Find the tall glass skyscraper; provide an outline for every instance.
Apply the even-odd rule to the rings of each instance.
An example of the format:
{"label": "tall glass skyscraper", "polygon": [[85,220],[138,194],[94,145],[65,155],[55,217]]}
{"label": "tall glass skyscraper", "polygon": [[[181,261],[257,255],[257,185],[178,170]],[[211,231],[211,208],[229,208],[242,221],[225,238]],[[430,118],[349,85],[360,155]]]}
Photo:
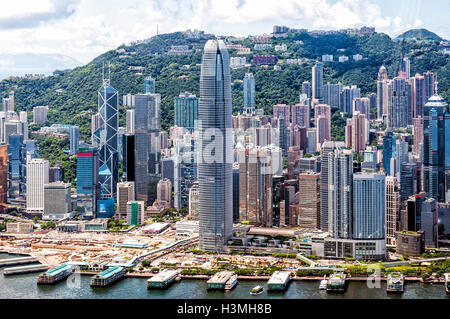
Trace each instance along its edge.
{"label": "tall glass skyscraper", "polygon": [[77,158],[77,169],[76,173],[77,181],[77,195],[78,193],[77,201],[78,213],[85,218],[93,218],[96,211],[96,202],[99,196],[99,164],[98,153],[95,148],[83,147],[79,149],[79,152]]}
{"label": "tall glass skyscraper", "polygon": [[393,134],[392,130],[389,127],[386,131],[385,135],[383,138],[383,166],[385,173],[389,175],[391,171],[391,158],[395,157],[396,151],[395,153],[396,145],[396,138]]}
{"label": "tall glass skyscraper", "polygon": [[320,62],[318,62],[313,66],[312,71],[312,98],[316,100],[320,103],[324,102],[323,101],[323,64]]}
{"label": "tall glass skyscraper", "polygon": [[144,93],[147,94],[154,94],[156,93],[155,88],[155,79],[154,79],[150,76],[149,76],[144,79]]}
{"label": "tall glass skyscraper", "polygon": [[70,134],[70,154],[72,155],[77,154],[78,150],[79,136],[79,127],[77,126],[70,126],[69,130]]}
{"label": "tall glass skyscraper", "polygon": [[244,108],[243,109],[244,113],[250,115],[254,114],[255,110],[255,79],[252,73],[247,73],[244,78],[243,83],[243,104]]}
{"label": "tall glass skyscraper", "polygon": [[94,145],[98,146],[99,152],[99,179],[101,190],[101,199],[116,198],[116,187],[119,175],[118,150],[118,91],[111,87],[109,79],[104,79],[103,84],[98,93],[98,104],[99,108],[98,117],[98,126],[94,134]]}
{"label": "tall glass skyscraper", "polygon": [[198,119],[198,106],[199,102],[197,97],[189,92],[181,93],[175,99],[174,103],[175,119],[175,126],[183,127],[191,131],[197,129],[196,122]]}
{"label": "tall glass skyscraper", "polygon": [[381,174],[369,174],[362,173],[353,175],[353,239],[385,239],[385,192],[385,175]]}
{"label": "tall glass skyscraper", "polygon": [[229,56],[225,43],[221,40],[209,40],[205,45],[202,61],[200,84],[199,121],[200,136],[199,141],[198,167],[199,189],[199,239],[200,249],[212,251],[222,251],[223,247],[232,236],[233,206],[232,163],[233,165],[231,79],[229,63]]}

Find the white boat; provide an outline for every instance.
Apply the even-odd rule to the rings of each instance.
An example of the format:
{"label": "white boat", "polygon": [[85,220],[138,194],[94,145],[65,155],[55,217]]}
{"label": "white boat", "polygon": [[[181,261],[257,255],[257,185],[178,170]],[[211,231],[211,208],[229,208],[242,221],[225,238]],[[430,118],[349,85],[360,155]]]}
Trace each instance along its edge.
{"label": "white boat", "polygon": [[326,279],[322,279],[324,280],[321,280],[319,287],[320,290],[325,290],[327,289],[327,285],[328,281]]}
{"label": "white boat", "polygon": [[388,275],[387,280],[387,292],[390,293],[403,293],[404,291],[404,278],[402,274],[398,272],[393,272]]}
{"label": "white boat", "polygon": [[233,275],[227,282],[225,285],[225,290],[231,290],[237,285],[238,281],[238,277],[237,275]]}
{"label": "white boat", "polygon": [[259,295],[263,293],[264,289],[264,288],[260,286],[255,286],[257,287],[254,287],[250,293],[252,295]]}

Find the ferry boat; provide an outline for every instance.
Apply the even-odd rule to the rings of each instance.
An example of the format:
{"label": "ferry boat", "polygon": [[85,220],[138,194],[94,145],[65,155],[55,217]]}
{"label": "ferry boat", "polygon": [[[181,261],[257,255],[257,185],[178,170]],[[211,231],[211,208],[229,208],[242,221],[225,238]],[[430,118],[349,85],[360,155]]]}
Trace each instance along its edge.
{"label": "ferry boat", "polygon": [[393,272],[388,275],[387,280],[387,292],[390,293],[403,293],[404,291],[404,278],[402,274],[398,272]]}
{"label": "ferry boat", "polygon": [[37,284],[55,284],[67,278],[73,273],[75,269],[71,266],[67,264],[63,264],[51,269],[44,273],[38,276],[37,280]]}
{"label": "ferry boat", "polygon": [[252,295],[259,295],[263,293],[264,292],[264,288],[261,286],[257,286],[253,288],[250,293]]}
{"label": "ferry boat", "polygon": [[230,278],[225,285],[225,290],[231,290],[237,285],[238,281],[238,276],[236,275],[234,275],[231,277]]}
{"label": "ferry boat", "polygon": [[444,274],[445,282],[445,288],[447,293],[450,293],[450,273],[446,273]]}
{"label": "ferry boat", "polygon": [[344,292],[346,287],[346,274],[342,272],[334,272],[330,277],[327,282],[327,292]]}
{"label": "ferry boat", "polygon": [[319,287],[319,290],[325,290],[327,289],[327,285],[328,281],[326,279],[322,279],[324,280],[321,280]]}

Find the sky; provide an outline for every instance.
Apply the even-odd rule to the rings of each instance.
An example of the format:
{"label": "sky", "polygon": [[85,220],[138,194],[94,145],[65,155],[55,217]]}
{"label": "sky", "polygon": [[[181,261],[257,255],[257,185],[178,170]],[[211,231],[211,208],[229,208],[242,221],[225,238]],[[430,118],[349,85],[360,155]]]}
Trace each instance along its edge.
{"label": "sky", "polygon": [[150,38],[155,35],[158,24],[160,34],[191,29],[197,29],[218,35],[229,35],[244,36],[271,32],[273,25],[285,25],[292,28],[321,29],[339,29],[366,25],[376,27],[376,30],[394,36],[412,28],[426,28],[445,38],[450,40],[450,24],[447,19],[450,9],[450,1],[444,0],[252,0],[83,0],[0,0],[0,36],[2,43],[0,54],[36,53],[41,54],[62,54],[73,58],[84,64],[89,62],[97,56],[124,43]]}

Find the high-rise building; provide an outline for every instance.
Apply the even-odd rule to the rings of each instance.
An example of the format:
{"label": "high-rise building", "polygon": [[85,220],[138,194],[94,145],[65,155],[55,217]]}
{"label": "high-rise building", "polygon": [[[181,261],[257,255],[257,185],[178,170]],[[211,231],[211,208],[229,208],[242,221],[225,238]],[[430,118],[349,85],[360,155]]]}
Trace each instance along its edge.
{"label": "high-rise building", "polygon": [[400,71],[405,75],[406,79],[409,79],[411,77],[410,72],[410,61],[408,57],[404,57],[401,62],[401,69]]}
{"label": "high-rise building", "polygon": [[198,209],[199,201],[199,187],[198,182],[195,182],[192,186],[189,191],[189,217],[193,219],[198,219],[199,207]]}
{"label": "high-rise building", "polygon": [[384,137],[383,138],[383,168],[386,174],[391,174],[391,158],[394,158],[396,155],[396,138],[391,129],[388,128],[385,133]]}
{"label": "high-rise building", "polygon": [[428,247],[433,247],[438,248],[438,225],[439,223],[438,218],[438,214],[437,203],[435,199],[431,198],[427,198],[422,201],[421,218],[421,228],[425,233],[425,245]]}
{"label": "high-rise building", "polygon": [[96,148],[80,147],[77,159],[77,169],[76,173],[77,181],[77,201],[78,213],[85,218],[94,218],[96,210],[96,203],[100,196],[99,171],[99,163],[98,152]]}
{"label": "high-rise building", "polygon": [[329,105],[324,104],[320,104],[315,106],[314,112],[315,118],[316,133],[317,149],[321,149],[320,148],[323,142],[327,140],[330,141],[331,139],[331,109]]}
{"label": "high-rise building", "polygon": [[425,77],[417,73],[416,76],[410,79],[411,88],[412,106],[412,114],[413,118],[423,117],[423,108],[427,100],[426,96],[425,83]]}
{"label": "high-rise building", "polygon": [[79,127],[77,126],[70,126],[69,130],[70,134],[70,152],[69,154],[73,155],[78,153],[79,143]]}
{"label": "high-rise building", "polygon": [[135,132],[135,110],[133,109],[128,109],[126,113],[126,133],[129,134],[134,134]]}
{"label": "high-rise building", "polygon": [[175,125],[179,127],[183,127],[191,131],[197,129],[198,113],[198,104],[199,100],[196,96],[188,92],[180,93],[179,97],[175,98],[174,106],[175,110]]}
{"label": "high-rise building", "polygon": [[171,207],[172,205],[172,184],[170,180],[168,179],[163,179],[158,182],[157,187],[157,200],[158,204],[167,207]]}
{"label": "high-rise building", "polygon": [[181,209],[189,206],[188,205],[189,189],[198,178],[198,167],[195,159],[197,155],[196,152],[196,141],[193,134],[187,134],[182,138],[176,141],[175,150],[173,158],[174,162],[174,205],[175,209]]}
{"label": "high-rise building", "polygon": [[353,115],[351,122],[352,127],[351,130],[352,141],[351,146],[354,152],[358,153],[364,150],[366,146],[367,136],[366,138],[367,125],[368,125],[367,121],[366,116],[358,111],[356,111]]}
{"label": "high-rise building", "polygon": [[353,175],[353,239],[385,239],[385,209],[386,196],[385,175],[381,174],[371,174],[361,173]]}
{"label": "high-rise building", "polygon": [[445,171],[450,169],[450,116],[447,110],[447,104],[440,95],[434,95],[428,101],[424,108],[423,129],[423,189],[429,197],[436,199],[439,202],[445,202]]}
{"label": "high-rise building", "polygon": [[273,118],[276,119],[283,119],[284,121],[284,126],[287,127],[289,126],[290,120],[290,106],[285,104],[279,104],[273,106]]}
{"label": "high-rise building", "polygon": [[[231,121],[232,115],[231,82],[228,53],[225,43],[221,40],[209,40],[205,45],[202,61],[200,84],[199,119],[200,126],[198,177],[199,183],[199,239],[200,249],[212,251],[222,251],[224,246],[232,236],[233,206],[232,165],[233,161],[232,142],[232,125]],[[216,149],[213,155],[212,149]],[[210,136],[213,130],[214,135]]]}
{"label": "high-rise building", "polygon": [[103,79],[102,86],[98,92],[98,125],[97,129],[94,133],[94,145],[99,149],[99,176],[101,199],[116,198],[117,184],[119,176],[118,128],[118,91],[111,86],[109,79]]}
{"label": "high-rise building", "polygon": [[17,198],[17,197],[25,194],[26,188],[26,153],[23,135],[19,134],[13,134],[9,136],[8,144],[8,181],[8,197],[11,198]]}
{"label": "high-rise building", "polygon": [[123,171],[123,175],[126,181],[133,181],[134,183],[135,177],[135,169],[136,165],[135,160],[135,134],[126,134],[122,136],[123,141],[122,142]]}
{"label": "high-rise building", "polygon": [[340,94],[340,110],[345,113],[352,114],[353,110],[353,100],[357,98],[360,98],[361,95],[360,90],[356,85],[351,86],[351,87],[347,86],[343,87]]}
{"label": "high-rise building", "polygon": [[37,106],[33,108],[33,121],[36,125],[37,124],[43,123],[47,121],[47,114],[48,106]]}
{"label": "high-rise building", "polygon": [[299,174],[299,226],[303,228],[314,229],[320,229],[320,173],[310,173]]}
{"label": "high-rise building", "polygon": [[323,103],[329,105],[333,108],[339,108],[340,106],[340,95],[343,89],[343,85],[341,83],[337,84],[332,84],[328,83],[324,85],[323,86]]}
{"label": "high-rise building", "polygon": [[135,191],[134,182],[123,182],[117,184],[117,210],[115,215],[116,219],[123,220],[127,220],[128,213],[127,210],[128,202],[135,201]]}
{"label": "high-rise building", "polygon": [[383,116],[383,115],[387,115],[388,103],[388,82],[389,84],[388,76],[386,68],[382,66],[379,71],[378,75],[377,88],[377,118],[382,120]]}
{"label": "high-rise building", "polygon": [[320,205],[320,229],[324,231],[328,231],[331,224],[331,219],[329,222],[329,217],[330,203],[328,199],[331,187],[329,185],[329,178],[331,173],[329,165],[331,164],[333,155],[335,151],[345,149],[345,142],[339,142],[327,141],[322,144],[321,150],[321,162],[320,191],[321,204]]}
{"label": "high-rise building", "polygon": [[149,76],[144,79],[144,93],[147,94],[154,94],[156,93],[155,86],[155,79],[154,79],[150,76]]}
{"label": "high-rise building", "polygon": [[398,225],[400,208],[400,194],[398,188],[398,183],[395,177],[391,176],[386,176],[386,180],[385,182],[386,188],[385,192],[386,196],[385,205],[386,210],[385,213],[386,237],[386,244],[391,245],[396,245],[396,233],[398,229]]}
{"label": "high-rise building", "polygon": [[356,112],[360,112],[360,113],[365,115],[366,119],[369,120],[370,118],[370,101],[368,97],[364,97],[366,98],[355,98],[353,101],[353,114]]}
{"label": "high-rise building", "polygon": [[422,151],[421,151],[423,147],[423,119],[421,116],[417,118],[413,118],[413,132],[414,140],[413,153],[417,156],[422,160]]}
{"label": "high-rise building", "polygon": [[423,73],[424,78],[425,82],[425,97],[426,101],[434,95],[438,93],[436,92],[435,91],[435,84],[434,73],[428,71],[428,72]]}
{"label": "high-rise building", "polygon": [[308,129],[310,126],[310,108],[308,105],[296,104],[297,105],[292,105],[292,113],[291,111],[292,117],[292,126],[298,125],[302,127],[304,127]]}
{"label": "high-rise building", "polygon": [[[352,231],[353,221],[352,219],[353,215],[353,153],[348,150],[338,150],[328,154],[328,209],[328,230],[331,234],[333,238],[339,238],[348,239],[352,238],[353,230]],[[326,199],[321,197],[321,201]]]}
{"label": "high-rise building", "polygon": [[308,99],[311,99],[312,95],[312,87],[310,82],[308,81],[304,81],[302,84],[302,94],[305,94]]}
{"label": "high-rise building", "polygon": [[151,204],[156,198],[157,184],[161,177],[160,159],[161,157],[160,132],[161,96],[158,94],[135,95],[135,179],[136,199]]}
{"label": "high-rise building", "polygon": [[408,125],[412,124],[412,117],[413,117],[411,105],[411,85],[407,82],[405,78],[401,77],[395,77],[388,85],[388,120],[387,127],[398,128],[405,127]]}
{"label": "high-rise building", "polygon": [[321,62],[317,62],[312,68],[312,99],[317,101],[319,103],[323,103],[323,65]]}
{"label": "high-rise building", "polygon": [[0,144],[0,212],[4,212],[3,211],[6,205],[8,196],[8,148],[6,144],[2,144],[1,146]]}
{"label": "high-rise building", "polygon": [[247,73],[244,78],[243,81],[243,110],[244,114],[246,114],[250,115],[254,114],[256,105],[255,102],[255,79],[252,73]]}
{"label": "high-rise building", "polygon": [[42,214],[44,211],[44,185],[48,184],[49,176],[49,163],[47,160],[39,159],[33,159],[28,161],[26,166],[27,176],[26,182],[27,212],[35,214]]}
{"label": "high-rise building", "polygon": [[71,184],[62,182],[57,182],[53,183],[45,184],[43,187],[44,198],[43,199],[44,203],[43,214],[42,218],[45,220],[59,220],[64,219],[70,217],[72,212],[71,189]]}
{"label": "high-rise building", "polygon": [[144,209],[145,204],[144,201],[129,201],[127,204],[127,219],[126,217],[127,224],[135,226],[139,225],[144,223],[144,216],[145,218]]}

